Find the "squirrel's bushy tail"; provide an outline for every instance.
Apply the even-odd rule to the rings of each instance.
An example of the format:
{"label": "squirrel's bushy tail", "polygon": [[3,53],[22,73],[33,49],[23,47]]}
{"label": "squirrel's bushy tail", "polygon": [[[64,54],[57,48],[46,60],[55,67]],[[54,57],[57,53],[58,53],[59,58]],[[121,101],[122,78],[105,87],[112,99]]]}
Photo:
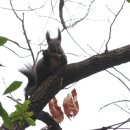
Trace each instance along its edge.
{"label": "squirrel's bushy tail", "polygon": [[35,84],[34,71],[33,66],[30,64],[24,66],[26,67],[19,70],[19,71],[28,78],[28,85],[26,86],[31,86]]}
{"label": "squirrel's bushy tail", "polygon": [[19,69],[19,73],[20,72],[28,78],[28,83],[25,89],[25,97],[27,100],[27,96],[31,94],[30,89],[31,91],[31,88],[35,85],[35,81],[34,68],[31,64],[27,64],[29,65],[25,65],[25,68]]}

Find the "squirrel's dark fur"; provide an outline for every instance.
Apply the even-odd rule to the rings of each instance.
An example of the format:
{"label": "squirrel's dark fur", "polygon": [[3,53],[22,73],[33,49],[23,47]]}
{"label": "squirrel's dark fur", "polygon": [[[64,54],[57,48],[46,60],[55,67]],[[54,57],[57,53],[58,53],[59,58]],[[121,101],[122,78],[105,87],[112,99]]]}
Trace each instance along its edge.
{"label": "squirrel's dark fur", "polygon": [[23,69],[20,69],[20,72],[25,75],[28,79],[28,83],[26,88],[25,89],[25,99],[28,99],[28,96],[31,96],[34,91],[51,75],[53,70],[56,68],[58,68],[67,64],[67,58],[61,46],[61,33],[59,29],[58,30],[58,37],[53,39],[50,38],[50,35],[48,31],[46,34],[46,39],[48,44],[48,48],[42,52],[43,56],[37,63],[35,66],[28,65],[24,66],[27,68]]}

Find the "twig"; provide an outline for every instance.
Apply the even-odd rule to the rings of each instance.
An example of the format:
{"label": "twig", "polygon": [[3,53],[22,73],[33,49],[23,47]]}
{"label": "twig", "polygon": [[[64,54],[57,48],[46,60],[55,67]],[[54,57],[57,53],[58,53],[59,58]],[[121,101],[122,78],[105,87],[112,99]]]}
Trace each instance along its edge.
{"label": "twig", "polygon": [[86,5],[80,2],[73,1],[71,0],[66,1],[68,0],[65,1],[67,2],[71,2],[77,4],[84,6],[86,6]]}
{"label": "twig", "polygon": [[16,99],[18,100],[14,99],[11,95],[11,98],[10,96],[6,96],[9,98],[13,101],[17,103],[18,104],[23,105],[19,102],[20,100],[21,99]]}
{"label": "twig", "polygon": [[115,75],[109,71],[108,70],[104,70],[106,71],[117,79],[127,88],[130,93],[130,89],[125,83],[125,82]]}
{"label": "twig", "polygon": [[52,0],[50,0],[51,2],[51,6],[53,14],[54,14],[54,10]]}
{"label": "twig", "polygon": [[103,49],[104,43],[105,45],[105,40],[104,40],[100,47],[98,54],[99,52],[100,54],[102,47]]}
{"label": "twig", "polygon": [[10,39],[7,40],[15,44],[22,49],[29,50],[28,48],[23,47],[19,45],[19,43]]}
{"label": "twig", "polygon": [[39,7],[35,8],[31,8],[29,4],[29,9],[32,9],[30,10],[26,10],[29,11],[35,11],[43,8],[47,2],[49,0],[47,0]]}
{"label": "twig", "polygon": [[[107,70],[104,70],[113,76],[117,79],[122,83],[123,83],[123,84],[130,92],[130,88],[126,85],[124,81],[117,76],[111,72]],[[117,72],[121,74],[122,76],[126,78],[127,77],[123,74],[121,72],[113,67],[111,67],[115,70],[117,70]],[[87,44],[87,45],[91,50],[97,54],[100,54],[96,52],[91,46]]]}
{"label": "twig", "polygon": [[129,114],[130,114],[130,112],[126,111],[125,109],[120,106],[116,104],[113,104],[125,112]]}
{"label": "twig", "polygon": [[31,53],[33,60],[34,65],[35,64],[35,60],[34,55],[32,49],[30,45],[30,40],[29,40],[25,29],[24,18],[24,12],[23,15],[22,26],[25,38]]}
{"label": "twig", "polygon": [[85,44],[96,54],[100,54],[98,53],[88,44]]}
{"label": "twig", "polygon": [[[18,104],[22,104],[18,100],[20,100],[19,98],[18,100],[14,99],[13,95],[10,93],[10,96],[6,96]],[[3,77],[2,77],[3,83],[7,89],[7,86]],[[11,96],[11,97],[10,97]]]}
{"label": "twig", "polygon": [[[71,15],[68,8],[65,6],[64,6],[68,14],[69,18],[69,20],[65,21],[65,23],[69,22],[70,23],[71,21],[71,24],[73,19],[75,22],[75,18],[73,18],[72,20]],[[68,25],[67,28],[69,28]]]}
{"label": "twig", "polygon": [[124,74],[114,67],[111,67],[120,74],[127,80],[130,82],[130,79],[124,75]]}
{"label": "twig", "polygon": [[118,100],[120,101],[115,101],[107,104],[102,107],[101,107],[99,111],[100,111],[104,108],[110,105],[112,105],[116,103],[125,102],[130,102],[130,100]]}
{"label": "twig", "polygon": [[115,130],[119,128],[123,125],[129,122],[130,120],[130,118],[125,121],[121,123],[119,123],[121,124],[112,130]]}
{"label": "twig", "polygon": [[7,86],[5,82],[4,77],[2,77],[3,83],[7,89]]}
{"label": "twig", "polygon": [[56,21],[59,23],[61,23],[59,20],[50,16],[44,16],[40,15],[36,12],[34,12],[37,16],[42,17]]}
{"label": "twig", "polygon": [[[46,29],[47,23],[48,23],[50,19],[54,20],[60,23],[62,23],[60,21],[52,17],[51,16],[53,12],[51,11],[49,15],[47,16],[42,16],[37,13],[39,12],[34,11],[35,14],[40,17],[46,17],[47,19],[46,23],[44,24],[43,31],[45,27]],[[55,0],[57,1],[53,4],[53,8],[55,8],[56,4],[57,4],[58,0]],[[43,43],[44,39],[43,41],[40,43]]]}
{"label": "twig", "polygon": [[[26,12],[35,11],[43,8],[47,2],[49,0],[47,0],[39,7],[35,8],[31,8],[31,10],[29,9],[14,9],[15,11],[24,12],[22,11]],[[6,7],[0,7],[2,9],[12,11],[12,7],[11,9]],[[29,7],[30,9],[30,6]]]}
{"label": "twig", "polygon": [[63,14],[64,0],[60,0],[59,7],[59,18],[60,16],[61,23],[63,27],[64,30],[65,28],[67,32],[73,41],[77,44],[80,49],[88,55],[90,55],[79,45],[71,35],[67,29],[64,19]]}
{"label": "twig", "polygon": [[67,27],[68,28],[73,27],[85,19],[89,14],[91,7],[95,1],[96,0],[92,0],[89,5],[88,10],[87,8],[87,13],[84,15],[86,16],[84,16],[78,20],[74,22],[74,23]]}
{"label": "twig", "polygon": [[13,7],[12,0],[10,0],[10,4],[13,11],[15,15],[19,20],[20,21],[21,21],[23,31],[24,35],[25,38],[28,46],[31,53],[31,54],[33,61],[34,65],[35,63],[35,59],[32,49],[30,45],[30,40],[28,39],[25,27],[24,22],[24,12],[23,15],[23,19],[20,18],[17,14]]}
{"label": "twig", "polygon": [[22,22],[22,20],[17,14],[13,7],[12,0],[10,0],[10,3],[12,10],[17,18]]}
{"label": "twig", "polygon": [[[65,29],[66,30],[68,34],[74,42],[75,43],[77,44],[80,49],[84,52],[86,53],[84,54],[90,55],[85,51],[86,50],[82,48],[71,35],[67,29],[68,28],[65,23],[63,15],[63,14],[64,0],[60,0],[59,7],[59,15],[61,22],[61,23],[63,27],[63,31]],[[95,0],[93,0],[93,1],[94,1]]]}
{"label": "twig", "polygon": [[105,52],[109,51],[108,50],[108,45],[111,38],[112,30],[112,28],[117,18],[121,12],[124,6],[125,2],[125,0],[124,1],[121,7],[117,13],[118,14],[115,14],[106,6],[109,11],[112,12],[113,15],[115,16],[110,26],[109,30],[109,34],[108,39],[105,46],[106,48]]}
{"label": "twig", "polygon": [[67,32],[70,37],[73,41],[83,52],[89,56],[90,56],[90,54],[78,44],[78,43],[72,36],[66,28],[66,30]]}
{"label": "twig", "polygon": [[2,46],[4,47],[12,52],[16,55],[21,58],[29,57],[30,55],[22,57],[23,56],[18,55],[15,51],[4,45]]}
{"label": "twig", "polygon": [[[109,126],[96,129],[90,129],[93,130],[106,130],[110,129],[114,130],[121,129],[130,129],[130,128],[120,128],[121,126],[129,122],[130,120],[130,118],[126,120],[126,121],[114,124]],[[116,126],[118,127],[115,127]],[[116,128],[113,128],[114,127]]]}
{"label": "twig", "polygon": [[[59,14],[62,26],[63,26],[63,30],[69,28],[73,27],[85,19],[89,14],[91,7],[95,1],[96,0],[92,0],[89,5],[87,11],[88,12],[84,15],[86,16],[84,16],[70,25],[68,26],[66,26],[63,15],[63,12],[64,0],[60,0],[59,9],[59,13],[61,14]],[[76,3],[77,3],[77,2],[76,1]],[[78,4],[79,4],[79,3],[78,2]]]}

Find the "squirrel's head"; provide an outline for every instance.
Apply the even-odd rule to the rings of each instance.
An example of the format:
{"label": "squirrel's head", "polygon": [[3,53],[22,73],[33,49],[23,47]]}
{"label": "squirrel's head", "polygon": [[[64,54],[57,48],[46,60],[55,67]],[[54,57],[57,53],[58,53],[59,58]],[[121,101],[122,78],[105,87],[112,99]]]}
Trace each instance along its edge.
{"label": "squirrel's head", "polygon": [[46,37],[46,38],[48,45],[48,50],[49,50],[54,53],[60,53],[61,49],[61,33],[59,27],[58,29],[58,34],[57,38],[50,39],[52,38],[50,38],[50,34],[47,30]]}

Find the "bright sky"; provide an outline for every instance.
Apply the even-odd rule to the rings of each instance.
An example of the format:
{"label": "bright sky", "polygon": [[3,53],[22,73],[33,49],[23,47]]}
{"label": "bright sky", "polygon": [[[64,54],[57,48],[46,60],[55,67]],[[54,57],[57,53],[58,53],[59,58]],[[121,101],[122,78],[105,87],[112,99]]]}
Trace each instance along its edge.
{"label": "bright sky", "polygon": [[[106,104],[114,101],[121,100],[130,99],[129,92],[123,84],[109,74],[107,72],[103,71],[80,81],[74,86],[78,93],[78,97],[80,109],[78,115],[73,119],[71,121],[65,117],[65,119],[61,126],[63,130],[67,130],[92,129],[113,124],[123,121],[129,118],[129,114],[126,113],[118,107],[114,105],[109,106],[105,108],[99,112],[100,108]],[[91,8],[89,16],[86,19],[69,30],[70,33],[75,40],[83,48],[84,48],[89,55],[93,55],[95,54],[88,45],[92,47],[98,53],[102,45],[102,44],[107,42],[109,34],[110,24],[114,18],[114,14],[117,14],[124,0],[96,0]],[[25,24],[28,36],[31,41],[34,53],[36,53],[39,49],[35,43],[41,43],[45,38],[45,32],[50,29],[51,36],[54,37],[57,35],[57,27],[63,28],[56,20],[48,19],[45,16],[56,18],[58,18],[58,4],[57,0],[53,0],[53,5],[57,4],[56,5],[53,12],[50,4],[49,0],[48,1],[42,10],[37,10],[32,12],[26,11],[25,14]],[[20,58],[13,53],[6,49],[2,47],[0,49],[0,63],[7,67],[0,68],[0,87],[1,85],[0,98],[3,105],[8,112],[14,111],[14,105],[13,101],[2,95],[5,89],[5,85],[3,82],[3,78],[7,86],[15,80],[20,80],[24,81],[22,87],[12,94],[17,98],[24,99],[24,95],[23,90],[26,85],[27,81],[25,77],[21,75],[18,71],[19,68],[23,67],[25,63],[32,62],[30,57],[28,58]],[[1,18],[0,23],[0,36],[4,36],[15,41],[19,42],[19,45],[26,46],[26,43],[23,34],[20,21],[16,18],[12,11],[6,9],[2,9],[1,7],[10,8],[9,0],[0,0],[0,13]],[[129,27],[130,19],[130,5],[126,2],[122,11],[116,20],[112,28],[112,32],[110,41],[109,45],[109,49],[117,48],[129,44],[130,36],[129,38],[130,30],[130,25]],[[68,35],[65,31],[62,34],[62,45],[67,55],[69,63],[77,62],[90,57],[82,51],[73,41]],[[65,20],[81,18],[86,13],[88,6],[81,6],[68,0],[65,5],[64,12]],[[28,8],[28,2],[31,8],[35,8],[39,7],[43,4],[43,0],[32,1],[30,0],[13,0],[14,8],[21,10]],[[25,56],[30,54],[22,50],[21,50],[11,42],[7,42],[7,46],[13,49],[21,56]],[[129,78],[130,74],[128,70],[130,63],[127,63],[116,67],[124,74]],[[58,100],[63,98],[74,88],[71,88],[60,92],[57,96]],[[43,127],[43,123],[37,121],[37,126],[28,128],[27,130],[34,130],[39,129]],[[129,82],[116,72],[112,69],[108,69],[112,72],[118,76],[129,86]],[[78,0],[76,2],[80,2],[86,5],[88,5],[90,1]],[[126,108],[127,103],[122,103],[121,106]],[[21,11],[17,11],[18,15],[21,17]],[[105,49],[103,45],[101,52],[104,52]],[[72,53],[78,55],[78,56],[71,55],[67,53]],[[62,106],[62,100],[58,102]],[[47,42],[45,40],[44,44]]]}

